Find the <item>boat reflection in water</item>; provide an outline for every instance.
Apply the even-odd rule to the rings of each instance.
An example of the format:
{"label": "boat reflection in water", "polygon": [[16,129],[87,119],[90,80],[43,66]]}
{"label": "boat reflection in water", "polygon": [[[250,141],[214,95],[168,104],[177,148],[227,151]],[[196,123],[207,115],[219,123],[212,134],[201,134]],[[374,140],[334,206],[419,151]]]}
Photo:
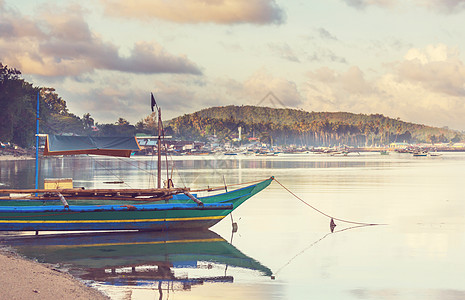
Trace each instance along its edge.
{"label": "boat reflection in water", "polygon": [[[272,271],[255,260],[244,254],[220,236],[212,231],[172,231],[166,232],[87,233],[83,234],[51,234],[43,236],[7,236],[2,239],[4,243],[11,246],[24,256],[34,258],[41,262],[59,265],[66,268],[72,274],[84,280],[91,280],[104,285],[125,286],[142,286],[147,285],[160,288],[162,284],[171,290],[189,290],[192,286],[209,282],[233,282],[233,277],[226,275],[227,267],[236,267],[257,271],[264,276],[272,276]],[[201,272],[202,276],[195,276]],[[189,273],[195,273],[194,277]]]}

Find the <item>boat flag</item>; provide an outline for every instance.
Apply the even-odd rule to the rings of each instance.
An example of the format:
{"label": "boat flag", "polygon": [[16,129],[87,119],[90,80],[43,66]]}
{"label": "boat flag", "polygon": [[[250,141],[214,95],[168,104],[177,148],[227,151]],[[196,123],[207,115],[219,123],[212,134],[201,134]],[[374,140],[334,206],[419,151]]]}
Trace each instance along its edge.
{"label": "boat flag", "polygon": [[153,93],[151,93],[151,108],[153,113],[154,111],[154,106],[155,106],[157,105],[155,99],[153,95]]}

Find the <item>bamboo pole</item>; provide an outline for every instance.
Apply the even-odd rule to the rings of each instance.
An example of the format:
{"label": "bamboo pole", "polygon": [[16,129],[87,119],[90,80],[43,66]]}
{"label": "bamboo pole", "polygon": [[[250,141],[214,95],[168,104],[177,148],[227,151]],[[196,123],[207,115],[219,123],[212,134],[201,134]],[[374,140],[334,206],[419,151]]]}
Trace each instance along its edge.
{"label": "bamboo pole", "polygon": [[176,194],[183,193],[186,191],[190,191],[190,188],[179,188],[163,189],[165,188],[157,189],[86,189],[74,188],[72,189],[0,189],[0,194],[20,194],[43,193],[47,193],[54,194],[52,193],[70,194],[81,195],[104,194],[113,194],[128,195],[147,196],[159,194]]}

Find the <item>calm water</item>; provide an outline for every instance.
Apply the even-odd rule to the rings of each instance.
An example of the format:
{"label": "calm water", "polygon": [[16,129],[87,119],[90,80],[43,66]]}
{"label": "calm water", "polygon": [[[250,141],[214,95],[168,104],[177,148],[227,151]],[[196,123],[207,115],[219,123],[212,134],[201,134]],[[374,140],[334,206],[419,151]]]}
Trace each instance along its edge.
{"label": "calm water", "polygon": [[[175,157],[174,183],[180,186],[200,187],[239,183],[273,176],[308,203],[332,216],[353,221],[386,224],[377,226],[358,227],[338,221],[334,233],[330,233],[330,220],[296,199],[275,182],[233,212],[233,220],[238,223],[239,231],[232,235],[230,217],[226,218],[203,236],[187,238],[149,234],[138,234],[73,237],[34,240],[7,236],[14,248],[26,255],[61,266],[116,299],[464,299],[465,254],[465,203],[463,199],[465,179],[465,153],[445,153],[439,157],[415,157],[405,154],[381,155],[375,153],[338,157],[312,154],[282,155],[271,157],[221,156]],[[153,178],[147,171],[156,163],[150,158],[138,157],[128,160],[85,158],[47,159],[42,161],[41,178],[74,177],[75,186],[96,187],[148,187],[153,184]],[[0,162],[0,187],[33,188],[34,161]],[[114,186],[102,182],[125,180],[125,184]]]}

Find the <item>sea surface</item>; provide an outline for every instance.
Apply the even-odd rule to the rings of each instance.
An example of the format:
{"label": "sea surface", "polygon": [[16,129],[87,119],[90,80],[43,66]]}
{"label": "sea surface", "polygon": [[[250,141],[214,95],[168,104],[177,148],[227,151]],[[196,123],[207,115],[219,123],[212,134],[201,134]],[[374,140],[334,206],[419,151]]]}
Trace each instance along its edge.
{"label": "sea surface", "polygon": [[[446,153],[433,157],[414,157],[410,154],[351,153],[347,156],[309,154],[280,154],[276,156],[215,155],[201,156],[179,156],[168,159],[175,185],[195,188],[231,185],[274,176],[277,180],[266,189],[246,202],[229,216],[205,233],[186,233],[62,234],[49,237],[43,232],[37,236],[18,237],[10,233],[3,233],[3,242],[22,254],[65,270],[115,299],[439,299],[465,299],[465,153]],[[145,188],[154,186],[156,159],[149,157],[134,157],[127,159],[88,157],[46,158],[41,161],[40,182],[45,178],[73,178],[75,186],[90,188]],[[0,161],[0,188],[34,188],[34,161]],[[232,222],[237,223],[237,232],[232,232]],[[331,217],[336,225],[331,232]],[[357,223],[378,224],[369,226]],[[120,181],[124,184],[108,184]]]}

